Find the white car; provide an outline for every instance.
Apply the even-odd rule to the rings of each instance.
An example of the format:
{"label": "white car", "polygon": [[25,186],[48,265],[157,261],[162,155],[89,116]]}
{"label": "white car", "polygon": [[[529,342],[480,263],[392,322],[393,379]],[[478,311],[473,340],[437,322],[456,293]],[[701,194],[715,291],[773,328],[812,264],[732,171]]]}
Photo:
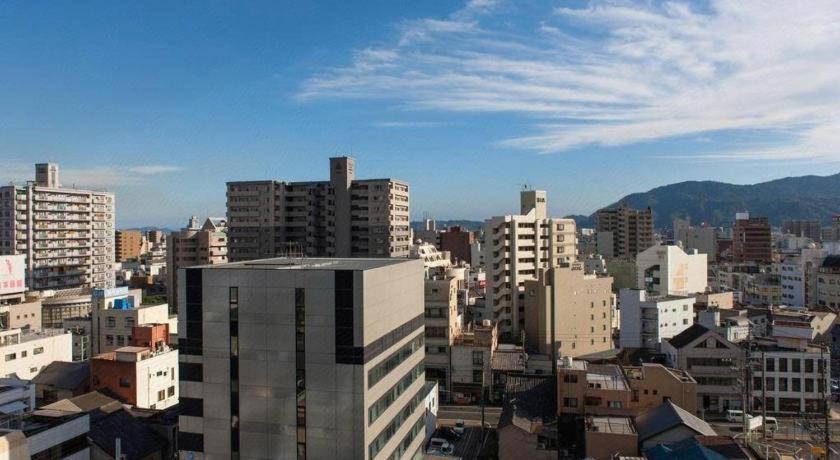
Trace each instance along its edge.
{"label": "white car", "polygon": [[460,420],[455,423],[453,429],[458,435],[463,435],[465,430],[465,424],[463,420]]}
{"label": "white car", "polygon": [[454,447],[447,441],[443,439],[439,438],[431,438],[427,451],[427,453],[432,454],[441,454],[452,455],[454,452]]}

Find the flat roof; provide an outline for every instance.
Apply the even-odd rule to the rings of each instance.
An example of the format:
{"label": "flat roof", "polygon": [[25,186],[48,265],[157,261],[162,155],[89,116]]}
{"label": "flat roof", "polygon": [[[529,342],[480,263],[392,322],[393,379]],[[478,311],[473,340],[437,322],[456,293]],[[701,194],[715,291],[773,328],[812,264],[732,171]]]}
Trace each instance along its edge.
{"label": "flat roof", "polygon": [[597,417],[591,417],[587,419],[586,430],[592,432],[599,432],[621,434],[635,434],[636,430],[630,417],[608,416],[599,416]]}
{"label": "flat roof", "polygon": [[215,269],[254,269],[277,270],[326,270],[330,271],[341,270],[369,270],[409,262],[421,262],[420,259],[396,258],[319,258],[297,257],[280,257],[274,258],[235,262],[223,264],[205,265],[189,268]]}

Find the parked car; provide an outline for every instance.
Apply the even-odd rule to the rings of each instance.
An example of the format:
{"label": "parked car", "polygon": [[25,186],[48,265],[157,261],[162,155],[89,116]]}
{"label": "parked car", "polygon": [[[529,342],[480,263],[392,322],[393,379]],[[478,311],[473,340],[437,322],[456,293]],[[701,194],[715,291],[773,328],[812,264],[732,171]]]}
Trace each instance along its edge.
{"label": "parked car", "polygon": [[456,433],[462,436],[465,431],[465,424],[464,420],[457,420],[453,429],[455,433]]}
{"label": "parked car", "polygon": [[731,423],[743,422],[744,411],[739,410],[727,410],[726,416],[726,420]]}
{"label": "parked car", "polygon": [[453,428],[448,427],[444,427],[437,430],[433,436],[441,438],[453,443],[457,442],[461,437],[461,435],[455,432]]}
{"label": "parked car", "polygon": [[428,446],[427,453],[432,454],[439,454],[452,455],[454,452],[454,446],[446,440],[441,438],[433,437],[430,441]]}

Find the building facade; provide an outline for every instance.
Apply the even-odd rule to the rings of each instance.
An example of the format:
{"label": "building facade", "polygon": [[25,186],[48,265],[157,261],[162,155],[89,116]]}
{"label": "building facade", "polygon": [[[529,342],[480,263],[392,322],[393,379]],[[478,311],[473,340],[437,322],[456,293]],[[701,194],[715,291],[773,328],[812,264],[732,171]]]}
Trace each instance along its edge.
{"label": "building facade", "polygon": [[713,262],[717,260],[717,232],[715,228],[704,226],[698,227],[692,226],[689,219],[675,219],[673,225],[673,239],[675,245],[680,244],[686,251],[696,249],[699,253],[707,256],[708,261]]}
{"label": "building facade", "polygon": [[408,257],[410,243],[409,210],[409,185],[405,182],[389,178],[360,180],[355,178],[355,160],[349,157],[330,158],[330,181],[292,182],[270,180],[266,181],[231,182],[227,184],[227,217],[229,225],[229,261],[240,261],[285,255],[306,255],[312,257]]}
{"label": "building facade", "polygon": [[820,221],[810,220],[788,220],[783,221],[781,229],[783,234],[789,234],[810,239],[814,241],[821,241],[821,231],[822,229]]}
{"label": "building facade", "polygon": [[117,230],[115,233],[115,253],[116,261],[120,262],[139,258],[143,250],[143,234],[138,230]]}
{"label": "building facade", "polygon": [[612,331],[613,309],[612,278],[593,275],[584,273],[582,264],[576,262],[570,266],[538,270],[538,279],[525,282],[525,328],[527,344],[542,354],[558,357],[563,356],[578,356],[612,349]]}
{"label": "building facade", "polygon": [[172,331],[177,330],[174,326],[176,321],[175,317],[170,317],[168,304],[142,305],[141,290],[129,290],[125,288],[116,288],[112,290],[95,290],[92,295],[93,299],[91,328],[92,332],[91,343],[93,356],[110,352],[122,347],[129,346],[133,343],[133,333],[136,326],[151,324],[167,324]]}
{"label": "building facade", "polygon": [[118,397],[123,402],[142,409],[152,409],[161,410],[178,404],[179,399],[178,362],[178,351],[165,345],[155,348],[136,346],[127,346],[92,357],[90,364],[91,391],[107,390]]}
{"label": "building facade", "polygon": [[662,340],[671,338],[693,325],[695,297],[677,296],[651,296],[645,290],[623,289],[619,292],[620,318],[620,342],[621,348],[635,348],[658,349]]}
{"label": "building facade", "polygon": [[748,262],[769,263],[773,261],[772,248],[771,227],[769,221],[766,217],[752,217],[748,212],[736,213],[736,219],[733,227],[732,250],[733,262],[738,263]]}
{"label": "building facade", "polygon": [[602,209],[597,212],[596,217],[597,247],[599,254],[609,258],[631,258],[654,244],[653,227],[653,213],[651,209],[641,210],[632,209],[622,205],[613,209]]}
{"label": "building facade", "polygon": [[6,331],[0,331],[0,353],[4,358],[0,363],[0,377],[4,378],[14,376],[18,378],[28,380],[34,378],[41,370],[54,361],[72,361],[72,353],[71,334],[57,329],[44,330],[37,332],[23,332],[19,328]]}
{"label": "building facade", "polygon": [[525,325],[524,311],[525,281],[536,279],[538,269],[568,265],[576,260],[576,239],[575,222],[571,219],[547,218],[546,192],[536,190],[524,190],[520,197],[522,214],[494,217],[485,221],[485,236],[484,257],[487,276],[486,303],[499,327],[499,333],[507,340],[518,338]]}
{"label": "building facade", "polygon": [[113,193],[62,187],[59,178],[59,168],[56,163],[36,164],[36,180],[22,186],[12,185],[0,187],[0,254],[12,255],[21,254],[26,256],[27,285],[34,290],[92,287],[108,288],[116,285],[112,268],[114,260],[114,226],[115,202]]}
{"label": "building facade", "polygon": [[652,294],[671,295],[687,295],[705,292],[708,286],[707,261],[707,254],[701,254],[696,250],[687,253],[677,246],[673,245],[655,245],[639,253],[636,258],[637,288],[643,289]]}
{"label": "building facade", "polygon": [[475,233],[458,226],[453,226],[442,232],[438,236],[439,246],[441,251],[449,252],[452,263],[463,263],[473,265],[471,247],[475,241]]}
{"label": "building facade", "polygon": [[342,458],[365,459],[411,458],[422,449],[425,429],[424,326],[423,264],[420,260],[376,259],[317,259],[277,258],[184,269],[178,293],[183,307],[179,310],[180,398],[179,444],[181,458]]}
{"label": "building facade", "polygon": [[219,264],[228,262],[228,246],[227,223],[224,219],[208,217],[204,224],[199,227],[197,218],[193,215],[188,226],[180,231],[170,233],[167,237],[166,247],[167,251],[167,301],[175,312],[178,308],[177,299],[178,270],[189,266]]}
{"label": "building facade", "polygon": [[425,324],[426,342],[425,346],[426,354],[426,380],[437,382],[445,400],[449,400],[451,388],[451,347],[455,338],[460,332],[460,324],[458,310],[458,280],[452,276],[438,275],[424,280]]}
{"label": "building facade", "polygon": [[821,264],[816,275],[817,281],[817,292],[816,301],[817,305],[831,308],[833,309],[840,308],[840,256],[832,255],[825,258]]}

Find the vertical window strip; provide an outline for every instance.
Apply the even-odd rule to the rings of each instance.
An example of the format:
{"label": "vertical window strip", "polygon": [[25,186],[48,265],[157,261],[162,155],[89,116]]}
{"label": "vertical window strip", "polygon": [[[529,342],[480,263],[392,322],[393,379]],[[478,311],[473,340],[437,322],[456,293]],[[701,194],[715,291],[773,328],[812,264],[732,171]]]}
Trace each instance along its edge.
{"label": "vertical window strip", "polygon": [[231,434],[231,459],[239,459],[240,444],[239,421],[239,349],[238,334],[239,330],[238,325],[239,308],[238,301],[238,287],[229,287],[229,327],[230,335],[229,339],[230,351],[230,412]]}
{"label": "vertical window strip", "polygon": [[305,290],[302,288],[295,288],[295,332],[296,364],[296,397],[297,449],[297,460],[306,460],[306,399],[305,358]]}

